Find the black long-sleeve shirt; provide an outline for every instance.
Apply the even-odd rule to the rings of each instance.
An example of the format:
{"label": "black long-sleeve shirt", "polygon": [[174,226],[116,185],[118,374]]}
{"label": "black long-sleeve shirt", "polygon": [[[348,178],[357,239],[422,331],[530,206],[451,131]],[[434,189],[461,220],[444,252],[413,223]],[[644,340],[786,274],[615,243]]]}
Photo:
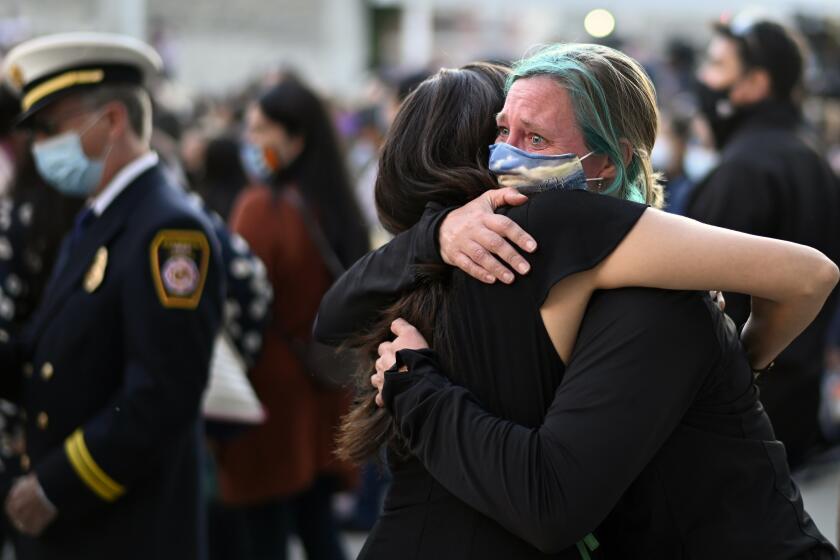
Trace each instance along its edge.
{"label": "black long-sleeve shirt", "polygon": [[[556,552],[570,545],[617,510],[597,534],[607,550],[621,557],[678,558],[687,552],[691,558],[787,558],[821,547],[827,558],[835,554],[802,511],[802,502],[785,466],[783,448],[774,438],[769,421],[763,413],[734,327],[708,300],[695,293],[626,289],[595,293],[583,321],[575,352],[540,426],[527,427],[489,413],[473,394],[444,377],[432,351],[402,351],[398,365],[408,365],[410,373],[388,372],[383,396],[412,452],[444,487],[478,510],[543,551]],[[733,480],[751,480],[744,488],[732,489]],[[641,518],[648,521],[638,527],[627,521]]]}

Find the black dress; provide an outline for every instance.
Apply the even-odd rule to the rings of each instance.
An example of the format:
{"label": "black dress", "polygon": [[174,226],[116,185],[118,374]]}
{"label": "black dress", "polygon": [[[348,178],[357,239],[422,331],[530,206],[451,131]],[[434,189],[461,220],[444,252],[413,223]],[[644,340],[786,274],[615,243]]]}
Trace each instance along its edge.
{"label": "black dress", "polygon": [[[531,257],[532,273],[510,286],[481,284],[457,270],[453,273],[449,304],[454,348],[451,381],[470,389],[483,406],[494,415],[535,430],[542,422],[564,373],[564,365],[558,357],[538,312],[551,287],[564,276],[593,267],[612,251],[639,218],[646,207],[587,193],[550,193],[536,198],[533,203],[509,210],[508,215],[534,234],[541,248]],[[583,521],[570,528],[567,549],[561,554],[544,554],[534,546],[450,493],[415,459],[388,461],[394,478],[383,511],[359,558],[391,558],[408,553],[410,558],[479,558],[484,559],[581,558],[577,545],[597,524]],[[538,499],[552,502],[553,497],[546,493]],[[485,457],[501,464],[503,456]],[[530,484],[525,477],[520,481],[523,489]]]}

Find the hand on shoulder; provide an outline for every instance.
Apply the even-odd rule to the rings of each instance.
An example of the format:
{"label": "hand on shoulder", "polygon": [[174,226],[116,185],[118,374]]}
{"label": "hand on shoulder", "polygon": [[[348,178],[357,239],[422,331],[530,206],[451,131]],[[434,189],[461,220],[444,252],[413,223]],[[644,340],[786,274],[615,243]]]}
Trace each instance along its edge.
{"label": "hand on shoulder", "polygon": [[509,267],[524,275],[530,270],[530,266],[514,247],[513,244],[528,252],[536,250],[536,240],[509,217],[495,213],[496,209],[504,205],[519,206],[529,199],[512,188],[503,188],[487,192],[462,207],[450,212],[442,222],[439,233],[441,255],[445,263],[459,268],[477,280],[490,284],[498,280],[510,285],[515,278]]}

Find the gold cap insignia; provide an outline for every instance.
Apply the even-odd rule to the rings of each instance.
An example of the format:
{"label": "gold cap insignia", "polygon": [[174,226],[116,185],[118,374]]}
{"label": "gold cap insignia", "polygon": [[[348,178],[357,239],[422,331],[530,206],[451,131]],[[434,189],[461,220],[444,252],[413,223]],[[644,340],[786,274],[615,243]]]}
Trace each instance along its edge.
{"label": "gold cap insignia", "polygon": [[19,90],[23,88],[24,83],[24,79],[23,74],[21,68],[17,65],[12,65],[9,69],[9,79],[15,88]]}
{"label": "gold cap insignia", "polygon": [[85,290],[89,293],[93,293],[101,284],[104,278],[108,260],[108,250],[103,246],[98,249],[92,263],[85,276],[83,285]]}

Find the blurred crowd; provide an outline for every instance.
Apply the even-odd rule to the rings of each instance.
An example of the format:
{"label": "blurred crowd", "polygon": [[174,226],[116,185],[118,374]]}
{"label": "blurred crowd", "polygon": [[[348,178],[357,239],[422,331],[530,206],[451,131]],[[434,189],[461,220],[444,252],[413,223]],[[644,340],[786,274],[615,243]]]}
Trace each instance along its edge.
{"label": "blurred crowd", "polygon": [[[209,558],[245,558],[282,557],[287,535],[297,534],[311,558],[344,558],[346,553],[337,537],[341,529],[367,531],[376,520],[387,474],[374,464],[358,469],[338,463],[331,453],[331,436],[350,400],[349,392],[317,387],[302,373],[296,378],[288,372],[303,366],[294,350],[296,339],[307,337],[319,298],[330,282],[303,249],[346,267],[367,251],[389,239],[378,222],[374,194],[379,150],[402,100],[437,68],[379,69],[371,75],[363,98],[345,99],[314,92],[286,65],[225,95],[189,94],[172,74],[158,83],[153,95],[154,123],[151,145],[176,183],[197,195],[216,225],[229,231],[228,276],[239,283],[229,283],[224,321],[225,331],[249,373],[250,382],[269,415],[259,426],[208,419],[207,455],[204,472],[209,527],[207,531]],[[31,136],[14,126],[20,103],[9,91],[1,90],[0,103],[0,341],[14,335],[29,318],[41,298],[62,238],[71,228],[83,201],[50,190],[37,172],[30,151]],[[651,157],[655,168],[665,176],[667,211],[690,215],[696,189],[719,165],[724,144],[703,109],[703,89],[697,74],[707,57],[705,44],[691,44],[673,37],[659,53],[631,40],[609,43],[642,61],[657,86],[662,128]],[[805,87],[791,92],[803,115],[802,134],[840,176],[840,22],[800,16],[795,24],[806,51]],[[836,317],[820,357],[820,432],[790,453],[798,467],[840,440],[840,318]],[[296,181],[305,204],[315,211],[331,255],[320,247],[284,247],[275,240],[296,239],[308,226],[295,223],[307,210],[295,216],[268,212],[272,202],[264,184],[270,180]],[[20,460],[20,411],[6,402],[0,408],[5,422],[0,451],[6,463]],[[795,405],[789,415],[809,415],[811,404]],[[275,147],[273,152],[258,149],[267,144]],[[748,213],[747,207],[729,210]]]}

